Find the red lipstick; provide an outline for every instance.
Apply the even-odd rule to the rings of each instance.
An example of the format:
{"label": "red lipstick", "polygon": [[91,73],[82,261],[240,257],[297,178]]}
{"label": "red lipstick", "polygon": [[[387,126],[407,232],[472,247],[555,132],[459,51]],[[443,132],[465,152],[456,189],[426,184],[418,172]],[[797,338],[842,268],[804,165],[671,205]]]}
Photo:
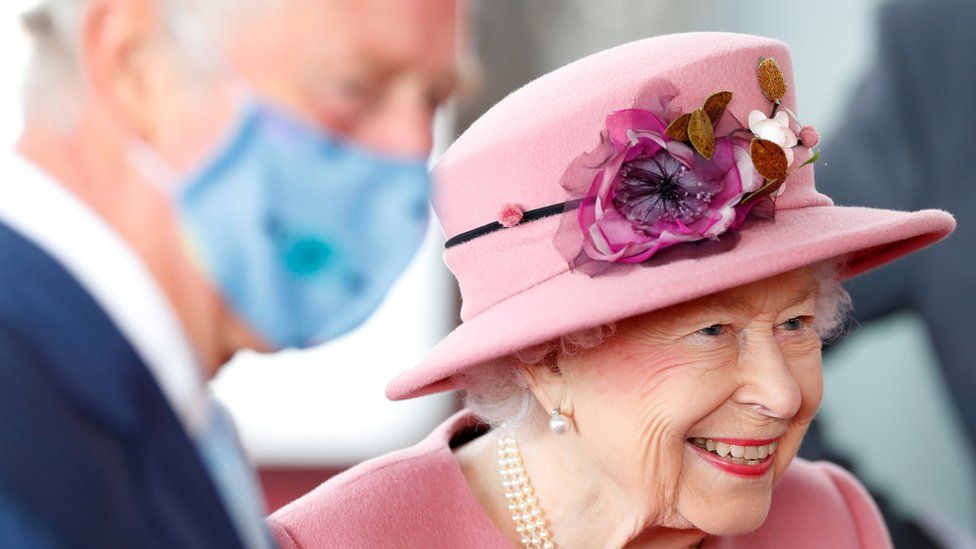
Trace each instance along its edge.
{"label": "red lipstick", "polygon": [[[737,475],[754,478],[761,476],[767,472],[772,467],[774,454],[770,454],[755,465],[738,464],[730,462],[714,453],[700,447],[690,442],[686,443],[701,457],[709,463],[726,472]],[[721,442],[727,442],[724,438]],[[712,439],[717,441],[720,439]]]}
{"label": "red lipstick", "polygon": [[729,444],[733,444],[743,446],[759,446],[766,445],[778,441],[778,438],[760,439],[750,439],[728,438],[718,438],[708,437],[712,440]]}

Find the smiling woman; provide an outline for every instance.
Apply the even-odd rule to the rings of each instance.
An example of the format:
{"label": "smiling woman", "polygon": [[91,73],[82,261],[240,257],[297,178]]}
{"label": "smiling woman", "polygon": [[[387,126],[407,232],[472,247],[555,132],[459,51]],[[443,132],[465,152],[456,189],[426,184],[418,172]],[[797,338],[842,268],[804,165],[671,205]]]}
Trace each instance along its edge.
{"label": "smiling woman", "polygon": [[[820,349],[822,337],[831,335],[841,323],[848,300],[839,283],[839,264],[828,261],[649,313],[561,337],[463,375],[467,408],[505,432],[518,428],[521,452],[529,462],[549,462],[531,475],[534,486],[556,512],[595,506],[621,519],[618,540],[635,539],[646,526],[648,517],[675,530],[698,528],[711,533],[738,534],[755,530],[767,516],[773,485],[793,460],[810,420],[820,404],[822,388]],[[477,496],[485,508],[506,516],[505,497],[486,476],[493,476],[491,437],[481,437],[455,452],[470,485],[489,488]],[[545,432],[543,402],[573,419],[576,435],[565,444]],[[585,542],[590,524],[579,524],[573,539]],[[580,479],[570,485],[563,481],[575,474]],[[559,461],[545,458],[559,454]]]}
{"label": "smiling woman", "polygon": [[953,230],[953,217],[942,211],[905,212],[836,206],[813,186],[814,132],[798,121],[789,52],[784,43],[760,37],[719,33],[667,35],[620,46],[551,72],[507,97],[466,130],[436,167],[435,208],[449,238],[445,258],[462,289],[462,323],[413,368],[390,382],[386,396],[402,400],[456,388],[466,392],[466,407],[415,447],[361,464],[272,515],[271,524],[283,547],[363,546],[376,547],[703,547],[882,548],[891,544],[876,506],[855,478],[831,463],[809,463],[795,456],[822,397],[821,344],[842,326],[851,303],[840,282],[937,241]]}

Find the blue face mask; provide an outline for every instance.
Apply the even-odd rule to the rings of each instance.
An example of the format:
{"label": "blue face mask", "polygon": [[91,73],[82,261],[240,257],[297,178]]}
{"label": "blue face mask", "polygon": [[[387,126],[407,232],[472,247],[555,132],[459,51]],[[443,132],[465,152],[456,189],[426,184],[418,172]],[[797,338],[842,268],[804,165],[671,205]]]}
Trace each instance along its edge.
{"label": "blue face mask", "polygon": [[374,311],[421,244],[427,227],[429,180],[424,160],[403,161],[382,157],[302,121],[259,100],[251,100],[241,112],[235,131],[205,166],[178,186],[174,200],[195,258],[235,312],[269,344],[277,348],[304,347],[331,339],[357,327]]}

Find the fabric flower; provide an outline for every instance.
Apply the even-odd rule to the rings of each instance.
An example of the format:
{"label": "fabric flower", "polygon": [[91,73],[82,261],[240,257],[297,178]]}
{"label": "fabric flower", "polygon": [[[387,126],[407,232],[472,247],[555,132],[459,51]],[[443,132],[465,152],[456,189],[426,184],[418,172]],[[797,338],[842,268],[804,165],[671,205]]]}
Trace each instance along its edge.
{"label": "fabric flower", "polygon": [[631,109],[612,113],[607,119],[607,137],[613,151],[593,180],[579,207],[578,220],[584,236],[583,250],[590,259],[613,262],[636,263],[644,261],[660,250],[679,243],[714,238],[742,223],[752,205],[737,206],[743,195],[759,188],[765,182],[752,166],[748,152],[749,140],[733,136],[717,138],[712,159],[704,159],[685,143],[671,139],[665,133],[666,123],[651,111]]}
{"label": "fabric flower", "polygon": [[522,221],[524,213],[523,208],[515,204],[506,204],[502,209],[498,217],[498,221],[503,227],[510,228],[517,225]]}
{"label": "fabric flower", "polygon": [[819,134],[814,127],[809,125],[802,128],[799,135],[800,141],[806,148],[814,148],[819,142],[820,138]]}
{"label": "fabric flower", "polygon": [[783,110],[778,111],[773,118],[768,118],[762,111],[754,110],[749,113],[748,121],[750,129],[755,136],[772,142],[782,147],[786,155],[788,165],[792,165],[794,158],[792,148],[798,144],[797,136],[790,127],[789,117]]}

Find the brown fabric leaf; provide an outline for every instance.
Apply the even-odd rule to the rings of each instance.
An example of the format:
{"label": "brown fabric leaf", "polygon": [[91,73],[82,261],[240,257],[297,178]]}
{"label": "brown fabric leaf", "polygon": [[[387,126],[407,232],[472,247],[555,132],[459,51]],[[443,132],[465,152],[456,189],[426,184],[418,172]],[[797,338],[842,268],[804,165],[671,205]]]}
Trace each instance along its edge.
{"label": "brown fabric leaf", "polygon": [[787,175],[788,163],[786,155],[782,147],[771,141],[758,138],[752,140],[750,148],[750,156],[757,171],[765,178],[769,180],[776,180],[785,178]]}
{"label": "brown fabric leaf", "polygon": [[721,91],[712,94],[704,101],[703,109],[708,116],[713,126],[717,124],[733,96],[732,92],[726,91]]}
{"label": "brown fabric leaf", "polygon": [[690,113],[686,113],[679,116],[672,121],[666,129],[665,132],[670,138],[680,141],[688,141],[688,125],[691,115]]}
{"label": "brown fabric leaf", "polygon": [[708,116],[704,110],[700,108],[691,113],[688,126],[688,133],[691,143],[699,154],[707,159],[711,158],[715,149],[715,143],[714,130]]}
{"label": "brown fabric leaf", "polygon": [[769,101],[775,102],[780,100],[786,95],[787,89],[787,85],[783,75],[775,60],[771,58],[765,58],[761,60],[758,69],[758,77],[760,86],[762,91]]}

